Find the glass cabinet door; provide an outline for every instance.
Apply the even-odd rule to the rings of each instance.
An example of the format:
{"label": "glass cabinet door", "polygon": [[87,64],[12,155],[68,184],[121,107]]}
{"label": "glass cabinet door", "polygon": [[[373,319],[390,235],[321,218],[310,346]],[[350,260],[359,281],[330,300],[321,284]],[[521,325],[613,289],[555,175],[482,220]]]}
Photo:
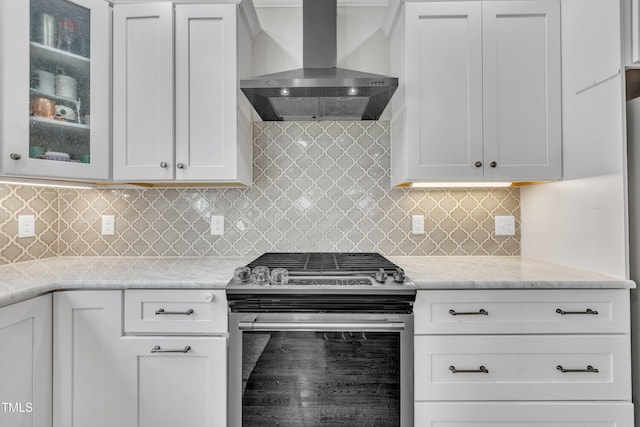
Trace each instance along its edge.
{"label": "glass cabinet door", "polygon": [[5,64],[11,64],[2,82],[4,95],[3,104],[3,173],[8,175],[96,180],[109,178],[108,110],[109,106],[109,47],[108,4],[102,0],[28,0],[28,7],[15,5],[9,0],[5,0],[3,24],[15,26],[11,33],[16,39],[4,42],[2,55]]}
{"label": "glass cabinet door", "polygon": [[31,6],[30,56],[29,137],[29,158],[57,161],[91,163],[90,121],[91,111],[90,87],[91,83],[90,68],[90,10],[76,4],[62,0],[30,0]]}

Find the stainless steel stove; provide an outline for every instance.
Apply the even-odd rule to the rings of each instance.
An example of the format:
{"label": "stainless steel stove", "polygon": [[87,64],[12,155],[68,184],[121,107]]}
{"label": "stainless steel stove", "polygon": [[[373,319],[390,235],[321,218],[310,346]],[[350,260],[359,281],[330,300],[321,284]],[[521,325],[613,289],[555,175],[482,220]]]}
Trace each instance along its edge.
{"label": "stainless steel stove", "polygon": [[[292,425],[290,420],[302,420],[294,424],[299,426],[341,425],[367,425],[383,427],[413,427],[413,304],[416,294],[415,286],[401,268],[377,253],[266,253],[247,265],[238,268],[227,288],[229,307],[229,427]],[[362,420],[363,414],[372,414],[383,407],[371,420]],[[334,399],[338,392],[342,399]]]}
{"label": "stainless steel stove", "polygon": [[232,311],[281,311],[285,310],[298,311],[363,311],[378,312],[382,311],[411,312],[416,293],[415,286],[400,267],[378,253],[333,253],[321,252],[299,253],[273,253],[264,254],[245,266],[236,269],[234,276],[227,287],[227,297]]}

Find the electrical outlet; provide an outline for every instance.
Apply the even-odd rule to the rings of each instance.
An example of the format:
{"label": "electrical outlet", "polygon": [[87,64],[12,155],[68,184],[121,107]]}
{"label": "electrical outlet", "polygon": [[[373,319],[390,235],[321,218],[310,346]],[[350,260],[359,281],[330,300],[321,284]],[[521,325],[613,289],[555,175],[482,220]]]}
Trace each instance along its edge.
{"label": "electrical outlet", "polygon": [[113,215],[103,215],[102,218],[102,232],[101,234],[105,236],[111,236],[115,235],[115,216]]}
{"label": "electrical outlet", "polygon": [[424,215],[413,215],[412,218],[412,234],[420,235],[425,234],[424,225]]}
{"label": "electrical outlet", "polygon": [[220,236],[224,234],[224,216],[218,215],[213,215],[215,216],[211,216],[210,225],[211,235],[220,235]]}
{"label": "electrical outlet", "polygon": [[35,215],[18,215],[18,238],[24,238],[35,237]]}
{"label": "electrical outlet", "polygon": [[515,220],[514,216],[495,216],[495,235],[515,235]]}

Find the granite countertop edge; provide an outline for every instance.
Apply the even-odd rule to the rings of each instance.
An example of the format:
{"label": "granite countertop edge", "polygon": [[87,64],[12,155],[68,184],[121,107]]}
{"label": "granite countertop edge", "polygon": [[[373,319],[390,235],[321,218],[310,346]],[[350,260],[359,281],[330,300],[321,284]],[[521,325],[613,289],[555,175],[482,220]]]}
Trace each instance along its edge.
{"label": "granite countertop edge", "polygon": [[[225,289],[233,274],[233,270],[252,261],[255,257],[237,257],[211,257],[193,258],[59,257],[0,266],[0,307],[56,291],[67,290],[177,289]],[[631,280],[595,273],[522,257],[397,257],[389,256],[390,260],[403,268],[418,290],[511,289],[628,289],[635,288],[635,283]]]}

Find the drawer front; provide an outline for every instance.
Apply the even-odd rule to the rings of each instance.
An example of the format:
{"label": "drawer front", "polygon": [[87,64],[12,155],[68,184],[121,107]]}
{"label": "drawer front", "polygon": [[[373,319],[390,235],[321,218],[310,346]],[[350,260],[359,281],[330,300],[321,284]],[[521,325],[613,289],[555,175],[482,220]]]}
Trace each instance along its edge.
{"label": "drawer front", "polygon": [[493,336],[415,336],[415,400],[432,401],[457,400],[631,400],[630,344],[628,336],[622,335],[512,336],[503,335]]}
{"label": "drawer front", "polygon": [[227,324],[227,302],[224,290],[125,290],[125,333],[132,334],[205,334],[226,333],[228,329]]}
{"label": "drawer front", "polygon": [[629,403],[572,403],[564,402],[556,404],[528,403],[431,403],[421,402],[415,404],[415,427],[422,427],[568,427],[633,427],[633,405]]}
{"label": "drawer front", "polygon": [[629,333],[629,290],[621,289],[606,290],[564,289],[562,290],[496,290],[418,291],[415,307],[415,334],[489,334],[554,333]]}

